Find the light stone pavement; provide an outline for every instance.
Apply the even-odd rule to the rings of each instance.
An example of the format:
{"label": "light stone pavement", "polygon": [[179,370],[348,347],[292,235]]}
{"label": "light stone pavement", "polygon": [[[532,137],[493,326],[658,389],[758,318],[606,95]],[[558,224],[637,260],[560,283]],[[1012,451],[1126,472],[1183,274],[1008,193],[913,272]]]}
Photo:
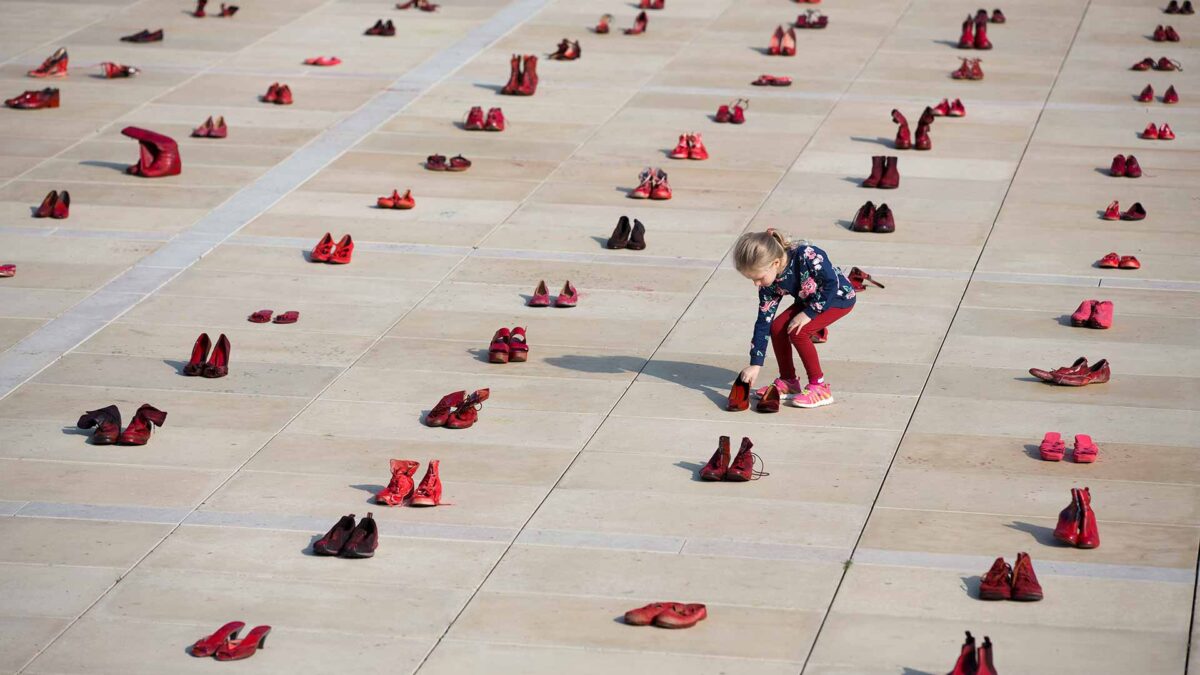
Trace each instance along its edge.
{"label": "light stone pavement", "polygon": [[[1200,169],[1200,16],[1164,16],[1152,0],[1019,0],[1001,5],[1009,23],[991,28],[992,52],[955,50],[960,20],[977,6],[945,0],[669,0],[640,37],[620,34],[638,11],[630,0],[446,0],[437,13],[393,10],[389,0],[243,0],[235,18],[191,19],[187,0],[0,1],[0,80],[5,98],[41,84],[23,75],[60,45],[71,52],[59,110],[0,112],[0,263],[17,263],[18,276],[0,280],[0,604],[0,673],[150,675],[215,671],[280,672],[765,675],[940,674],[951,669],[965,630],[992,637],[1003,674],[1200,673],[1194,597],[1200,541],[1200,241],[1195,220]],[[723,410],[729,386],[746,359],[756,294],[725,257],[739,233],[772,227],[815,241],[841,266],[860,265],[888,286],[868,290],[820,349],[837,404],[770,415]],[[392,458],[441,459],[448,505],[428,510],[372,505]],[[93,447],[73,424],[82,411],[118,403],[127,420],[144,401],[170,413],[147,447]],[[1041,603],[980,602],[976,587],[993,558],[1029,551],[1047,595]],[[265,650],[237,667],[188,656],[186,646],[232,618],[275,627]],[[344,514],[371,511],[385,536],[371,561],[312,557],[308,545]],[[771,476],[751,483],[701,483],[695,476],[722,435],[751,437]],[[179,139],[184,173],[152,181],[123,175],[137,148],[118,131],[133,123]],[[1103,544],[1093,551],[1059,547],[1050,534],[1072,487],[1091,486]],[[969,115],[934,123],[932,152],[891,151],[892,107],[910,118],[945,97],[963,99]],[[582,60],[540,63],[536,97],[499,97],[512,52],[546,54],[564,36],[582,42]],[[685,632],[623,626],[621,612],[657,599],[708,603],[710,618]],[[491,387],[479,424],[466,431],[424,428],[419,419],[447,391]],[[1081,355],[1112,360],[1114,381],[1081,389],[1040,385],[1025,370],[1066,365]],[[231,374],[215,381],[179,375],[197,333],[233,341]],[[1091,434],[1101,448],[1096,465],[1040,462],[1035,447],[1047,430]],[[795,59],[763,54],[773,28],[816,6],[831,18],[826,31],[801,31]],[[528,325],[532,358],[525,364],[488,365],[486,343],[498,326]],[[309,265],[303,254],[326,232],[354,235],[358,247],[350,266]],[[849,232],[849,219],[866,199],[891,205],[899,226],[890,236]],[[640,169],[652,165],[668,170],[676,197],[664,203],[626,200]],[[1069,327],[1068,313],[1087,298],[1114,300],[1116,321],[1108,332]],[[859,189],[874,154],[898,155],[903,184],[890,193]],[[621,214],[647,223],[647,251],[608,251],[603,244]],[[577,309],[524,307],[537,280],[580,287]],[[463,132],[460,119],[471,105],[502,106],[511,126],[501,134]],[[680,132],[701,131],[713,157],[705,163],[666,159]],[[48,189],[69,189],[73,213],[63,222],[29,218]],[[1098,219],[1108,201],[1143,202],[1151,216],[1136,224]],[[429,173],[420,163],[431,153],[471,157],[469,173]],[[1136,154],[1146,173],[1137,182],[1105,175],[1113,154]],[[740,96],[751,100],[744,126],[714,124],[715,108]],[[219,142],[186,137],[208,115],[225,115],[231,134]],[[392,188],[413,188],[418,207],[405,213],[372,208]],[[294,326],[248,324],[246,315],[263,307],[302,313]],[[1099,270],[1092,262],[1111,250],[1141,258],[1140,272]],[[1166,55],[1183,62],[1184,72],[1129,72],[1131,62]],[[951,81],[959,56],[982,56],[985,81]],[[109,59],[144,69],[131,80],[100,80],[95,64]],[[269,106],[255,100],[275,80],[291,84],[295,106]],[[1180,89],[1180,105],[1136,102],[1145,84]],[[1137,138],[1146,122],[1169,122],[1180,137],[1171,143]],[[167,40],[146,46],[117,42],[119,35],[163,26]],[[1156,45],[1147,36],[1158,23],[1174,24],[1184,42]],[[794,77],[788,89],[748,86],[762,72]],[[361,36],[378,17],[396,21],[396,38]],[[328,70],[300,65],[321,53],[345,60]],[[613,34],[588,31],[603,12],[615,14]]]}

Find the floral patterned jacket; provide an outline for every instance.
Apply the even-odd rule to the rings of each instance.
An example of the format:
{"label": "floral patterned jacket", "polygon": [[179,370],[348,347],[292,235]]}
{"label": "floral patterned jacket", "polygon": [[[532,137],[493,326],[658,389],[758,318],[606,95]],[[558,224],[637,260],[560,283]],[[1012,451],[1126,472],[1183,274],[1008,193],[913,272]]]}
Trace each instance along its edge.
{"label": "floral patterned jacket", "polygon": [[851,308],[855,302],[855,292],[851,284],[829,260],[824,250],[802,241],[790,251],[788,263],[772,285],[760,289],[758,315],[754,329],[750,355],[751,365],[763,365],[772,322],[785,294],[795,297],[795,307],[800,308],[809,318],[814,318],[828,308]]}

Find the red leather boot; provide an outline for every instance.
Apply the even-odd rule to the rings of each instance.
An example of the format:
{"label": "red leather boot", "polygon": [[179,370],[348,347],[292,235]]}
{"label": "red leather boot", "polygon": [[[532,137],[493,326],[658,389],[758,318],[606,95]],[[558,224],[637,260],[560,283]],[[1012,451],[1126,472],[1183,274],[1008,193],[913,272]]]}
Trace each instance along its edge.
{"label": "red leather boot", "polygon": [[973,24],[973,19],[969,15],[962,25],[962,30],[958,44],[958,48],[963,49],[970,49],[974,47]]}
{"label": "red leather boot", "polygon": [[1072,488],[1071,493],[1071,503],[1060,512],[1058,523],[1054,531],[1054,538],[1064,543],[1074,546],[1078,543],[1080,532],[1080,503],[1079,490]]}
{"label": "red leather boot", "polygon": [[182,165],[177,143],[169,137],[152,131],[132,126],[122,129],[121,134],[139,141],[140,155],[139,163],[128,168],[127,173],[149,178],[177,175],[181,172]]}
{"label": "red leather boot", "polygon": [[452,412],[462,403],[466,396],[466,391],[458,391],[445,395],[426,416],[425,421],[425,425],[432,427],[440,427],[445,426]]}
{"label": "red leather boot", "polygon": [[1098,526],[1095,515],[1090,506],[1090,489],[1086,487],[1078,491],[1080,515],[1080,532],[1075,545],[1080,548],[1091,549],[1099,547],[1100,541]]}
{"label": "red leather boot", "polygon": [[730,465],[724,480],[735,482],[745,482],[769,475],[765,472],[754,470],[755,460],[759,458],[752,453],[753,443],[748,437],[743,437],[739,451]]}
{"label": "red leather boot", "polygon": [[116,443],[121,433],[121,417],[119,409],[114,404],[104,408],[87,412],[78,419],[77,427],[81,429],[88,429],[95,428],[91,438],[91,444],[96,445],[111,445]]}
{"label": "red leather boot", "polygon": [[924,151],[931,150],[932,144],[929,134],[929,125],[918,125],[916,132],[916,136],[915,149]]}
{"label": "red leather boot", "polygon": [[905,116],[896,109],[892,110],[892,118],[893,122],[899,125],[899,126],[894,144],[895,148],[900,150],[912,148],[912,142],[910,129]]}
{"label": "red leather boot", "polygon": [[869,177],[863,182],[862,187],[873,188],[877,188],[882,178],[884,170],[884,156],[872,156],[872,168]]}
{"label": "red leather boot", "polygon": [[521,59],[520,55],[515,54],[511,56],[510,63],[511,70],[509,79],[506,85],[502,88],[501,93],[507,95],[515,95],[521,83],[521,76],[520,69]]}
{"label": "red leather boot", "polygon": [[478,419],[478,410],[482,408],[482,404],[489,396],[490,390],[485,388],[474,392],[463,400],[449,416],[444,426],[451,429],[463,429],[470,428]]}
{"label": "red leather boot", "polygon": [[413,476],[419,467],[419,462],[410,460],[390,459],[391,479],[387,487],[376,495],[377,503],[392,506],[401,505],[408,496],[413,492],[414,486]]}
{"label": "red leather boot", "polygon": [[161,427],[165,422],[167,413],[147,404],[143,404],[137,411],[129,426],[120,436],[117,441],[117,445],[136,446],[146,445],[152,433],[152,427]]}
{"label": "red leather boot", "polygon": [[966,633],[966,639],[963,645],[960,649],[960,655],[953,669],[948,675],[976,675],[978,668],[978,663],[974,638],[968,630]]}
{"label": "red leather boot", "polygon": [[700,479],[707,481],[720,481],[725,479],[730,463],[730,438],[722,435],[719,439],[718,447],[706,465],[700,471]]}
{"label": "red leather boot", "polygon": [[1012,599],[1019,601],[1039,601],[1043,599],[1043,591],[1034,572],[1030,556],[1026,553],[1022,552],[1017,554],[1017,559],[1012,572]]}
{"label": "red leather boot", "polygon": [[898,188],[900,180],[900,176],[898,172],[898,158],[889,156],[885,158],[883,170],[883,174],[879,181],[878,187],[881,189],[893,189]]}
{"label": "red leather boot", "polygon": [[979,592],[980,600],[1007,600],[1012,598],[1013,582],[1013,570],[1003,558],[999,557],[994,562],[989,571],[981,577]]}
{"label": "red leather boot", "polygon": [[989,50],[993,48],[987,36],[986,30],[987,26],[986,17],[984,20],[975,22],[975,29],[974,48],[980,50]]}
{"label": "red leather boot", "polygon": [[430,460],[425,477],[416,489],[410,502],[410,506],[417,507],[428,507],[440,505],[443,489],[439,471],[440,460]]}
{"label": "red leather boot", "polygon": [[979,648],[977,657],[978,663],[978,668],[975,675],[998,675],[993,663],[992,644],[989,637],[985,636],[983,643]]}
{"label": "red leather boot", "polygon": [[516,94],[523,96],[533,96],[536,92],[538,83],[537,66],[537,57],[533,55],[525,55],[523,59],[521,82]]}

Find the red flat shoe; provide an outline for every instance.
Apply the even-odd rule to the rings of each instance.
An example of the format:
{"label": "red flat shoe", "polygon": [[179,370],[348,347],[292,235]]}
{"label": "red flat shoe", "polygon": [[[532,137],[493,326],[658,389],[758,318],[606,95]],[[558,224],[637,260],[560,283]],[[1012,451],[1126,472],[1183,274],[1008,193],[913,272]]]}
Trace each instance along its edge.
{"label": "red flat shoe", "polygon": [[60,104],[60,91],[56,88],[48,88],[41,90],[29,90],[18,96],[5,100],[5,105],[10,108],[27,110],[51,108],[58,108]]}
{"label": "red flat shoe", "polygon": [[717,449],[699,473],[701,480],[708,481],[719,481],[724,480],[730,465],[730,438],[727,436],[720,436]]}
{"label": "red flat shoe", "polygon": [[1103,220],[1115,221],[1121,219],[1121,214],[1119,202],[1115,200],[1108,205],[1102,216]]}
{"label": "red flat shoe", "polygon": [[1165,37],[1166,41],[1171,42],[1178,42],[1181,40],[1180,36],[1172,26],[1168,25],[1165,29]]}
{"label": "red flat shoe", "polygon": [[335,56],[329,57],[319,56],[304,60],[304,65],[309,65],[323,67],[329,67],[338,65],[342,63],[341,59]]}
{"label": "red flat shoe", "polygon": [[280,105],[291,105],[294,101],[292,93],[289,85],[284,84],[279,87],[278,91],[277,98],[274,102]]}
{"label": "red flat shoe", "polygon": [[707,617],[706,607],[702,604],[671,604],[654,618],[654,625],[661,628],[676,629],[689,628]]}
{"label": "red flat shoe", "polygon": [[748,409],[750,396],[750,387],[749,383],[742,381],[740,377],[732,385],[727,404],[727,410],[732,411],[743,411]]}
{"label": "red flat shoe", "polygon": [[440,505],[443,489],[439,471],[440,461],[435,459],[429,462],[426,475],[417,487],[409,504],[413,507],[430,507]]}
{"label": "red flat shoe", "polygon": [[509,361],[515,363],[528,362],[529,347],[527,341],[526,329],[523,327],[515,327],[510,331],[509,340]]}
{"label": "red flat shoe", "polygon": [[1112,301],[1095,301],[1092,313],[1087,322],[1088,327],[1095,329],[1107,329],[1111,327],[1114,313],[1114,306]]}
{"label": "red flat shoe", "polygon": [[1087,325],[1094,311],[1096,300],[1084,300],[1075,312],[1073,312],[1070,318],[1072,326],[1079,327]]}
{"label": "red flat shoe", "polygon": [[1141,265],[1137,258],[1134,256],[1121,256],[1118,262],[1118,269],[1140,269]]}
{"label": "red flat shoe", "polygon": [[267,103],[277,103],[279,98],[279,92],[280,86],[277,82],[270,85],[266,93],[261,97],[261,101]]}
{"label": "red flat shoe", "polygon": [[1105,269],[1114,269],[1119,268],[1120,258],[1116,252],[1111,252],[1101,258],[1096,264],[1097,267]]}
{"label": "red flat shoe", "polygon": [[269,323],[273,314],[273,310],[269,309],[263,309],[253,313],[253,314],[248,317],[248,322],[259,323]]}
{"label": "red flat shoe", "polygon": [[472,165],[471,161],[460,155],[456,155],[448,160],[446,171],[455,172],[467,171]]}
{"label": "red flat shoe", "polygon": [[847,275],[847,279],[851,284],[853,289],[858,292],[865,291],[867,287],[866,284],[868,282],[880,288],[886,288],[883,284],[873,279],[872,275],[855,266],[850,271]]}
{"label": "red flat shoe", "polygon": [[205,657],[212,656],[223,645],[230,640],[236,640],[241,630],[245,627],[245,623],[240,621],[232,621],[217,629],[214,633],[199,640],[193,644],[190,650],[191,655],[197,657]]}
{"label": "red flat shoe", "polygon": [[146,403],[139,407],[127,429],[121,433],[117,441],[117,445],[130,446],[142,446],[147,444],[152,432],[152,427],[162,427],[168,414]]}
{"label": "red flat shoe", "polygon": [[672,198],[673,193],[668,181],[668,177],[666,173],[659,168],[655,174],[653,184],[650,195],[650,200],[668,200]]}
{"label": "red flat shoe", "polygon": [[551,303],[548,289],[544,280],[541,280],[535,288],[535,291],[528,302],[528,306],[533,307],[548,307]]}
{"label": "red flat shoe", "polygon": [[497,331],[493,337],[489,347],[488,354],[490,363],[505,364],[509,362],[509,342],[510,332],[508,328],[502,328]]}
{"label": "red flat shoe", "polygon": [[497,132],[504,131],[506,127],[506,121],[501,108],[497,107],[488,109],[484,128],[486,131]]}
{"label": "red flat shoe", "polygon": [[1044,437],[1039,446],[1039,453],[1043,461],[1061,461],[1065,452],[1065,444],[1062,440],[1059,432],[1047,432]]}
{"label": "red flat shoe", "polygon": [[955,99],[951,105],[949,116],[954,117],[966,117],[966,112],[965,107],[960,99]]}
{"label": "red flat shoe", "polygon": [[466,396],[466,391],[458,391],[445,395],[426,416],[425,421],[426,425],[432,427],[440,427],[445,426],[452,412],[462,403]]}
{"label": "red flat shoe", "polygon": [[384,209],[393,209],[395,205],[395,201],[399,198],[398,191],[394,190],[392,195],[377,197],[377,208]]}
{"label": "red flat shoe", "polygon": [[341,518],[324,536],[312,545],[313,555],[322,556],[337,556],[345,546],[356,526],[354,513]]}
{"label": "red flat shoe", "polygon": [[51,217],[54,211],[54,207],[58,198],[58,192],[51,190],[44,198],[42,202],[33,214],[33,218],[46,218]]}
{"label": "red flat shoe", "polygon": [[1061,374],[1054,377],[1053,382],[1058,385],[1065,386],[1081,387],[1091,384],[1101,384],[1109,382],[1111,378],[1111,371],[1109,362],[1105,359],[1101,359],[1086,370]]}
{"label": "red flat shoe", "polygon": [[1099,450],[1089,435],[1084,434],[1080,434],[1075,436],[1073,452],[1073,458],[1076,463],[1094,463],[1097,459]]}
{"label": "red flat shoe", "polygon": [[206,378],[219,378],[227,375],[231,348],[230,340],[222,333],[216,342],[202,373],[202,376]]}
{"label": "red flat shoe", "polygon": [[1127,221],[1139,221],[1145,219],[1147,215],[1147,212],[1140,202],[1135,202],[1128,211],[1126,211],[1120,214],[1120,219]]}
{"label": "red flat shoe", "polygon": [[228,661],[241,660],[253,656],[258,649],[265,648],[265,641],[271,630],[270,626],[256,626],[242,639],[224,643],[217,651],[214,656],[217,661]]}
{"label": "red flat shoe", "polygon": [[300,315],[298,311],[290,310],[276,316],[272,323],[283,325],[297,323]]}
{"label": "red flat shoe", "polygon": [[208,137],[210,131],[214,126],[214,120],[210,115],[203,124],[195,128],[192,133],[192,137]]}
{"label": "red flat shoe", "polygon": [[77,427],[81,429],[87,429],[96,428],[91,437],[91,445],[111,445],[116,443],[121,433],[121,417],[119,409],[114,404],[101,409],[86,412],[78,420]]}
{"label": "red flat shoe", "polygon": [[439,154],[435,154],[427,157],[425,168],[432,171],[447,171],[446,157]]}
{"label": "red flat shoe", "polygon": [[983,600],[1008,600],[1012,598],[1012,580],[1013,570],[1003,558],[999,556],[988,571],[981,578],[979,589],[979,598]]}
{"label": "red flat shoe", "polygon": [[1125,177],[1136,178],[1142,176],[1142,171],[1136,157],[1130,155],[1126,157],[1125,166]]}
{"label": "red flat shoe", "polygon": [[781,399],[779,389],[772,383],[765,391],[759,400],[756,410],[761,413],[775,413],[779,412]]}
{"label": "red flat shoe", "polygon": [[310,262],[321,263],[325,263],[329,262],[333,254],[335,247],[331,234],[327,232],[316,245],[312,250],[310,256]]}
{"label": "red flat shoe", "polygon": [[[1012,590],[1011,599],[1024,602],[1039,601],[1043,599],[1043,591],[1033,569],[1031,558],[1027,553],[1021,552],[1017,556],[1012,572]],[[990,647],[990,643],[985,642],[985,647]],[[990,656],[985,660],[990,662]]]}
{"label": "red flat shoe", "polygon": [[1079,357],[1071,366],[1065,367],[1061,367],[1052,371],[1035,368],[1029,369],[1030,374],[1039,379],[1045,382],[1052,382],[1056,376],[1070,372],[1081,372],[1086,371],[1089,366],[1086,357]]}
{"label": "red flat shoe", "polygon": [[559,307],[568,308],[574,307],[578,304],[579,295],[577,291],[568,279],[565,283],[555,301],[555,306]]}
{"label": "red flat shoe", "polygon": [[376,503],[391,506],[401,505],[413,493],[414,483],[412,477],[419,468],[419,462],[409,460],[391,459],[390,464],[391,478],[388,487],[376,494]]}
{"label": "red flat shoe", "polygon": [[950,104],[948,99],[943,99],[941,102],[931,108],[935,116],[950,116]]}
{"label": "red flat shoe", "polygon": [[749,101],[744,99],[738,99],[733,105],[730,111],[729,123],[737,125],[744,124],[745,122],[745,110],[748,109]]}
{"label": "red flat shoe", "polygon": [[219,116],[214,124],[208,131],[208,137],[216,139],[226,138],[228,134],[228,128],[224,120],[223,116]]}
{"label": "red flat shoe", "polygon": [[69,59],[67,51],[65,47],[60,47],[37,68],[27,72],[27,76],[35,78],[64,77],[68,74],[68,67]]}
{"label": "red flat shoe", "polygon": [[629,625],[639,626],[643,626],[652,624],[657,616],[664,612],[668,607],[680,604],[673,602],[660,602],[658,603],[652,603],[639,608],[627,611],[624,615],[624,622]]}
{"label": "red flat shoe", "polygon": [[1110,175],[1116,177],[1123,177],[1126,175],[1127,167],[1127,163],[1126,158],[1122,155],[1116,155],[1113,159],[1110,168]]}
{"label": "red flat shoe", "polygon": [[1137,97],[1138,102],[1152,102],[1154,99],[1154,91],[1152,85],[1148,84]]}
{"label": "red flat shoe", "polygon": [[350,264],[354,247],[354,243],[350,234],[346,234],[337,244],[335,249],[328,262],[332,264]]}
{"label": "red flat shoe", "polygon": [[397,194],[398,190],[393,192],[393,203],[392,208],[399,210],[412,210],[415,206],[415,199],[412,194],[411,190],[407,190],[402,196]]}
{"label": "red flat shoe", "polygon": [[1147,71],[1155,67],[1155,62],[1153,58],[1148,57],[1132,65],[1130,69],[1136,71]]}
{"label": "red flat shoe", "polygon": [[1154,123],[1149,123],[1141,134],[1141,138],[1146,139],[1157,140],[1159,137],[1159,133],[1157,128]]}
{"label": "red flat shoe", "polygon": [[482,389],[476,391],[464,399],[450,415],[444,427],[454,429],[463,429],[470,428],[478,419],[478,412],[482,407],[482,403],[489,398],[490,389]]}

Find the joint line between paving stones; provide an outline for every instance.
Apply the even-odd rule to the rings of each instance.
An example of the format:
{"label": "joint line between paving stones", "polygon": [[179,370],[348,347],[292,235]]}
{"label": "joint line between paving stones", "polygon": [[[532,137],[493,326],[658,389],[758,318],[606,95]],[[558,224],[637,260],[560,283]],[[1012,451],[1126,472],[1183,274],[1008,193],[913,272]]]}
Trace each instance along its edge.
{"label": "joint line between paving stones", "polygon": [[[806,670],[834,605],[847,576],[855,555],[862,543],[867,527],[876,508],[891,471],[934,372],[941,353],[948,339],[971,284],[977,272],[988,243],[994,232],[1013,184],[1032,143],[1051,96],[1062,74],[1091,5],[1091,0],[1087,1],[1053,80],[1047,90],[1036,120],[1030,130],[1025,146],[1009,180],[1005,192],[1000,201],[987,236],[982,244],[968,279],[933,360],[926,378],[891,459],[886,467],[875,496],[871,503],[859,534],[851,548],[851,552],[819,625],[800,675]],[[912,8],[911,1],[904,14]],[[903,14],[896,24],[903,19]]]}

